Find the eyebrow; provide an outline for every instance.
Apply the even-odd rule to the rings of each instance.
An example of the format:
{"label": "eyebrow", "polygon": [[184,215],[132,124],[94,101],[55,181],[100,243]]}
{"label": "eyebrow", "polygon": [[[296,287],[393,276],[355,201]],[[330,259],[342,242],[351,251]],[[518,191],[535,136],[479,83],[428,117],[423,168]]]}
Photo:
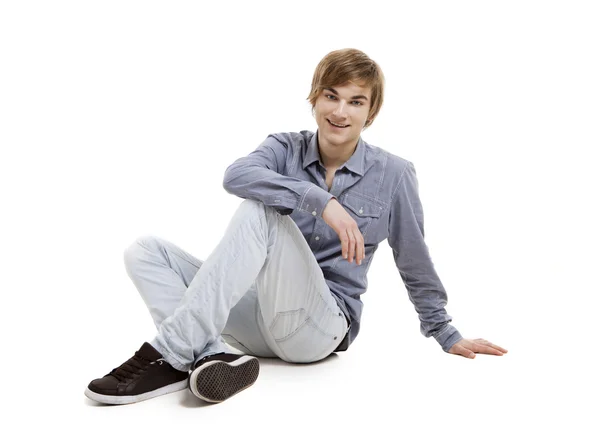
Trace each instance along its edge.
{"label": "eyebrow", "polygon": [[[368,102],[368,98],[366,96],[362,95],[357,95],[350,98],[353,99],[363,99]],[[327,88],[323,88],[339,96],[339,94],[335,89],[328,87]]]}

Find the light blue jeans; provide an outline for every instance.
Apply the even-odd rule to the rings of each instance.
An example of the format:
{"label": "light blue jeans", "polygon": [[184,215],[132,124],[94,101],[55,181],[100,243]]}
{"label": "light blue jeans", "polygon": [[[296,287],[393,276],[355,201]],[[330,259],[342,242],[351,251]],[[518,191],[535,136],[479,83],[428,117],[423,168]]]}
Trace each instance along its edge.
{"label": "light blue jeans", "polygon": [[327,286],[320,268],[302,233],[289,215],[284,216],[258,201],[246,199],[235,212],[222,239],[204,262],[196,258],[169,242],[154,236],[139,237],[124,253],[126,270],[148,308],[158,331],[157,336],[150,342],[175,369],[186,371],[197,361],[207,355],[230,351],[225,342],[244,353],[262,357],[278,357],[288,362],[305,363],[321,360],[333,352],[347,333],[348,323]]}

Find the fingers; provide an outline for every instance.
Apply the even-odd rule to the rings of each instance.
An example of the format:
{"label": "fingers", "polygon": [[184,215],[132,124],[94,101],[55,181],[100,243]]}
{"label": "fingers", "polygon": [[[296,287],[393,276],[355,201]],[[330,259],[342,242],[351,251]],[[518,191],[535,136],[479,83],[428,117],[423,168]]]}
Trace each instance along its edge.
{"label": "fingers", "polygon": [[[356,260],[357,265],[361,264],[364,257],[364,240],[362,234],[358,228],[348,228],[346,231],[348,237],[347,248],[348,252],[348,256],[343,256],[351,263]],[[342,252],[344,252],[343,245],[342,246]]]}
{"label": "fingers", "polygon": [[486,345],[473,344],[473,350],[477,353],[495,355],[499,356],[503,355],[503,353],[497,350]]}
{"label": "fingers", "polygon": [[466,358],[474,359],[476,357],[475,353],[463,346],[458,344],[456,344],[456,345],[452,347],[451,352],[452,353],[462,356]]}
{"label": "fingers", "polygon": [[464,339],[452,346],[448,353],[460,355],[467,358],[475,358],[476,353],[500,356],[507,352],[506,350],[489,342],[489,341],[482,339],[470,340]]}
{"label": "fingers", "polygon": [[347,231],[341,231],[340,236],[341,243],[342,247],[342,255],[344,259],[348,258],[348,253],[349,239],[347,233]]}
{"label": "fingers", "polygon": [[365,256],[364,239],[359,229],[350,227],[340,233],[340,237],[342,249],[342,256],[351,263],[356,259],[357,265],[360,265]]}
{"label": "fingers", "polygon": [[487,354],[501,356],[508,351],[486,340],[480,339],[476,339],[478,340],[474,340],[473,346],[473,350],[478,353],[482,353]]}
{"label": "fingers", "polygon": [[499,346],[489,342],[487,342],[487,345],[497,350],[498,350],[503,353],[507,353],[508,351],[505,349]]}
{"label": "fingers", "polygon": [[365,256],[364,241],[364,239],[362,235],[358,229],[357,231],[357,264],[360,265]]}
{"label": "fingers", "polygon": [[355,253],[355,246],[356,242],[355,238],[354,233],[349,227],[346,231],[347,231],[349,242],[348,260],[351,264],[352,263]]}

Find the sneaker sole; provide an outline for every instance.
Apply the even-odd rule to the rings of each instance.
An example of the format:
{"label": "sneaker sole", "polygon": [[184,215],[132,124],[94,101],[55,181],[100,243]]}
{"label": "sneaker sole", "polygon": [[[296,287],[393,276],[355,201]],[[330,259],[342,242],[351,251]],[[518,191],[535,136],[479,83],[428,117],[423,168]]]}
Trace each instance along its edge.
{"label": "sneaker sole", "polygon": [[183,380],[142,394],[126,396],[105,395],[94,392],[87,388],[84,393],[89,399],[102,403],[109,404],[126,404],[135,403],[166,394],[171,393],[185,389],[188,383],[188,380]]}
{"label": "sneaker sole", "polygon": [[219,403],[229,398],[254,384],[258,377],[260,369],[258,359],[252,356],[246,355],[230,363],[217,360],[211,361],[194,370],[190,375],[188,380],[189,388],[194,395],[205,401],[213,403]]}

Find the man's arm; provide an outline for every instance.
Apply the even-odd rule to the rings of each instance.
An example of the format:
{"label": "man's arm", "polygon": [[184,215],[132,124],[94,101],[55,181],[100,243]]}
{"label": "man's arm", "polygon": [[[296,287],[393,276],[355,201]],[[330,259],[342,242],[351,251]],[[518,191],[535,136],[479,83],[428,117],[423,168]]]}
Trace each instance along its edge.
{"label": "man's arm", "polygon": [[394,193],[391,206],[388,243],[392,249],[395,263],[408,291],[409,297],[417,312],[421,323],[421,333],[427,337],[433,336],[446,352],[456,343],[462,339],[461,335],[450,323],[452,319],[446,312],[447,294],[436,272],[424,239],[424,221],[423,210],[418,191],[418,182],[413,162],[408,162]]}
{"label": "man's arm", "polygon": [[290,214],[294,210],[305,212],[321,219],[334,230],[340,239],[342,255],[351,263],[355,258],[358,265],[364,258],[364,241],[355,221],[345,209],[336,201],[329,201],[335,196],[316,185],[308,181],[284,175],[286,166],[301,159],[299,148],[293,149],[292,138],[285,134],[271,135],[254,151],[247,156],[238,159],[226,169],[223,184],[226,191],[245,199],[254,199],[274,208],[282,215]]}
{"label": "man's arm", "polygon": [[274,135],[269,135],[258,148],[247,156],[239,158],[227,168],[224,175],[223,186],[227,192],[245,199],[254,199],[274,208],[282,215],[290,214],[294,210],[310,213],[314,216],[322,218],[323,210],[333,195],[313,183],[293,177],[283,175],[286,165],[294,160],[292,144],[287,142],[286,138],[278,138]]}

